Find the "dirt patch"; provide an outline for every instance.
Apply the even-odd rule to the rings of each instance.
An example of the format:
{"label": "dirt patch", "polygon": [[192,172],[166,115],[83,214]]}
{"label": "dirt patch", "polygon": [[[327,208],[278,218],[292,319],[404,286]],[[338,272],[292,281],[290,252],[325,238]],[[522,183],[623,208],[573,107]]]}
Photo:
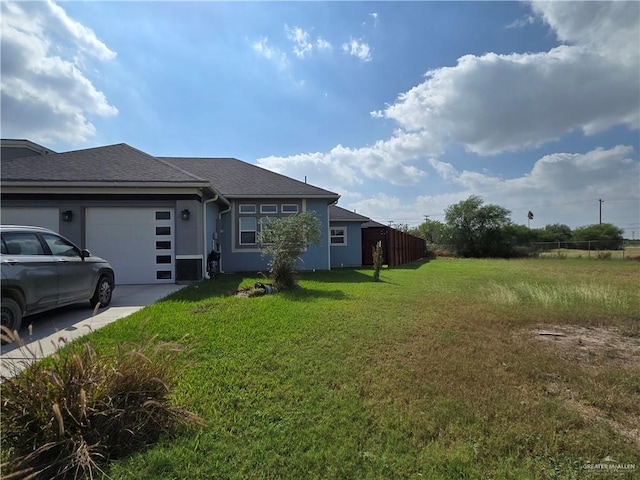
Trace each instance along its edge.
{"label": "dirt patch", "polygon": [[[553,326],[545,325],[536,327],[526,332],[534,340],[554,349],[565,359],[571,362],[578,362],[585,366],[612,366],[624,364],[625,368],[640,368],[640,338],[624,336],[616,327],[587,327],[566,325],[562,326]],[[623,424],[615,420],[606,412],[584,401],[578,391],[571,390],[553,375],[549,375],[548,382],[545,388],[547,394],[562,397],[568,406],[578,412],[585,419],[605,422],[621,435],[640,446],[640,416],[628,414]]]}
{"label": "dirt patch", "polygon": [[574,361],[602,364],[607,363],[623,362],[627,365],[640,368],[640,338],[623,336],[617,327],[587,327],[566,325],[562,326],[550,326],[546,325],[535,327],[529,333],[535,340],[551,346],[559,351],[563,358]]}

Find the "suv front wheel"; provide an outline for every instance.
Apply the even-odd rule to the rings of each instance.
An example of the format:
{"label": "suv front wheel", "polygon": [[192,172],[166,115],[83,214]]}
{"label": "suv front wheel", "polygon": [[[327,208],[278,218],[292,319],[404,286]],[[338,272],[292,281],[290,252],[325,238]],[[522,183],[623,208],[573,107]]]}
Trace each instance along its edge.
{"label": "suv front wheel", "polygon": [[106,307],[110,304],[112,296],[113,288],[113,281],[108,276],[102,275],[98,282],[93,296],[90,300],[91,307],[96,307],[99,303],[101,308]]}
{"label": "suv front wheel", "polygon": [[[22,312],[20,307],[17,302],[10,298],[1,298],[1,325],[13,333],[19,331],[22,321]],[[9,336],[8,332],[2,329],[2,343],[9,343],[13,341],[13,335]]]}

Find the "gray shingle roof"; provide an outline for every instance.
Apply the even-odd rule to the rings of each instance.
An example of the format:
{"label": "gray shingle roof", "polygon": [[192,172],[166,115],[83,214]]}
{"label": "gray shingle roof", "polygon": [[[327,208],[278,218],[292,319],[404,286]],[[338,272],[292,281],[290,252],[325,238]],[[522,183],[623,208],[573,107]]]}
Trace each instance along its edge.
{"label": "gray shingle roof", "polygon": [[387,225],[382,224],[373,220],[370,221],[365,223],[364,222],[361,226],[363,229],[368,228],[387,228]]}
{"label": "gray shingle roof", "polygon": [[121,183],[142,184],[146,183],[207,185],[228,198],[270,197],[325,198],[335,200],[339,198],[337,194],[233,158],[201,158],[155,157],[125,144],[107,146],[41,156],[40,155],[2,160],[0,172],[2,183],[8,185],[13,183],[32,184],[66,184]]}
{"label": "gray shingle roof", "polygon": [[363,223],[371,221],[369,218],[335,205],[330,205],[329,216],[331,221],[354,222],[358,222]]}
{"label": "gray shingle roof", "polygon": [[338,194],[320,188],[233,158],[194,158],[160,157],[164,160],[211,182],[215,189],[228,198],[240,197],[302,197],[331,198],[338,199]]}
{"label": "gray shingle roof", "polygon": [[1,182],[61,182],[88,182],[126,182],[137,183],[146,182],[203,184],[207,181],[166,162],[125,144],[114,145],[41,156],[35,156],[1,160]]}

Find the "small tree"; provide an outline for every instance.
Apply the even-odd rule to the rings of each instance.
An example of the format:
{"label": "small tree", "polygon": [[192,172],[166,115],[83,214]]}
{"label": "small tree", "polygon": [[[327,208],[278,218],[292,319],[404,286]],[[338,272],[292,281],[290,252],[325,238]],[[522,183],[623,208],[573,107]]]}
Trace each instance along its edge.
{"label": "small tree", "polygon": [[467,257],[500,257],[508,253],[511,247],[509,242],[508,227],[512,224],[509,217],[510,211],[497,205],[485,205],[482,199],[477,196],[470,196],[469,198],[454,205],[450,205],[445,211],[445,218],[451,237],[450,241],[458,254]]}
{"label": "small tree", "polygon": [[262,248],[262,255],[270,258],[268,264],[270,268],[270,277],[276,289],[281,290],[292,289],[295,285],[294,268],[301,255],[308,246],[319,244],[321,237],[321,233],[318,219],[314,212],[304,212],[297,215],[286,217],[270,219],[268,223],[263,222],[261,230],[258,236],[258,241]]}
{"label": "small tree", "polygon": [[373,279],[377,282],[380,278],[380,273],[382,266],[383,259],[383,255],[382,242],[378,241],[375,247],[372,247],[372,252],[374,263],[374,274]]}

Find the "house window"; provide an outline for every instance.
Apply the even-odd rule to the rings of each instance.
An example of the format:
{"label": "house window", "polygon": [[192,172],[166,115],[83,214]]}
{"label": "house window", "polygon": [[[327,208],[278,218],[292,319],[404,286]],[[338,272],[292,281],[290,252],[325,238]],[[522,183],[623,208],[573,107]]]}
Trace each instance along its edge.
{"label": "house window", "polygon": [[278,210],[277,205],[275,204],[265,204],[260,206],[260,213],[265,214],[277,214]]}
{"label": "house window", "polygon": [[286,214],[297,214],[299,210],[299,208],[297,204],[283,204],[281,207],[281,213]]}
{"label": "house window", "polygon": [[156,227],[156,235],[160,236],[171,235],[171,227],[169,226],[159,226],[161,227]]}
{"label": "house window", "polygon": [[158,220],[170,220],[171,218],[171,212],[169,211],[156,211],[155,216],[157,221]]}
{"label": "house window", "polygon": [[260,231],[263,231],[268,228],[269,224],[276,218],[270,217],[261,217],[259,223],[259,224]]}
{"label": "house window", "polygon": [[257,222],[255,217],[241,217],[239,221],[240,244],[243,245],[256,244]]}
{"label": "house window", "polygon": [[331,229],[331,245],[345,245],[347,244],[346,239],[346,229],[344,228],[335,228]]}
{"label": "house window", "polygon": [[255,204],[241,204],[239,207],[239,213],[242,214],[254,214],[257,212]]}

